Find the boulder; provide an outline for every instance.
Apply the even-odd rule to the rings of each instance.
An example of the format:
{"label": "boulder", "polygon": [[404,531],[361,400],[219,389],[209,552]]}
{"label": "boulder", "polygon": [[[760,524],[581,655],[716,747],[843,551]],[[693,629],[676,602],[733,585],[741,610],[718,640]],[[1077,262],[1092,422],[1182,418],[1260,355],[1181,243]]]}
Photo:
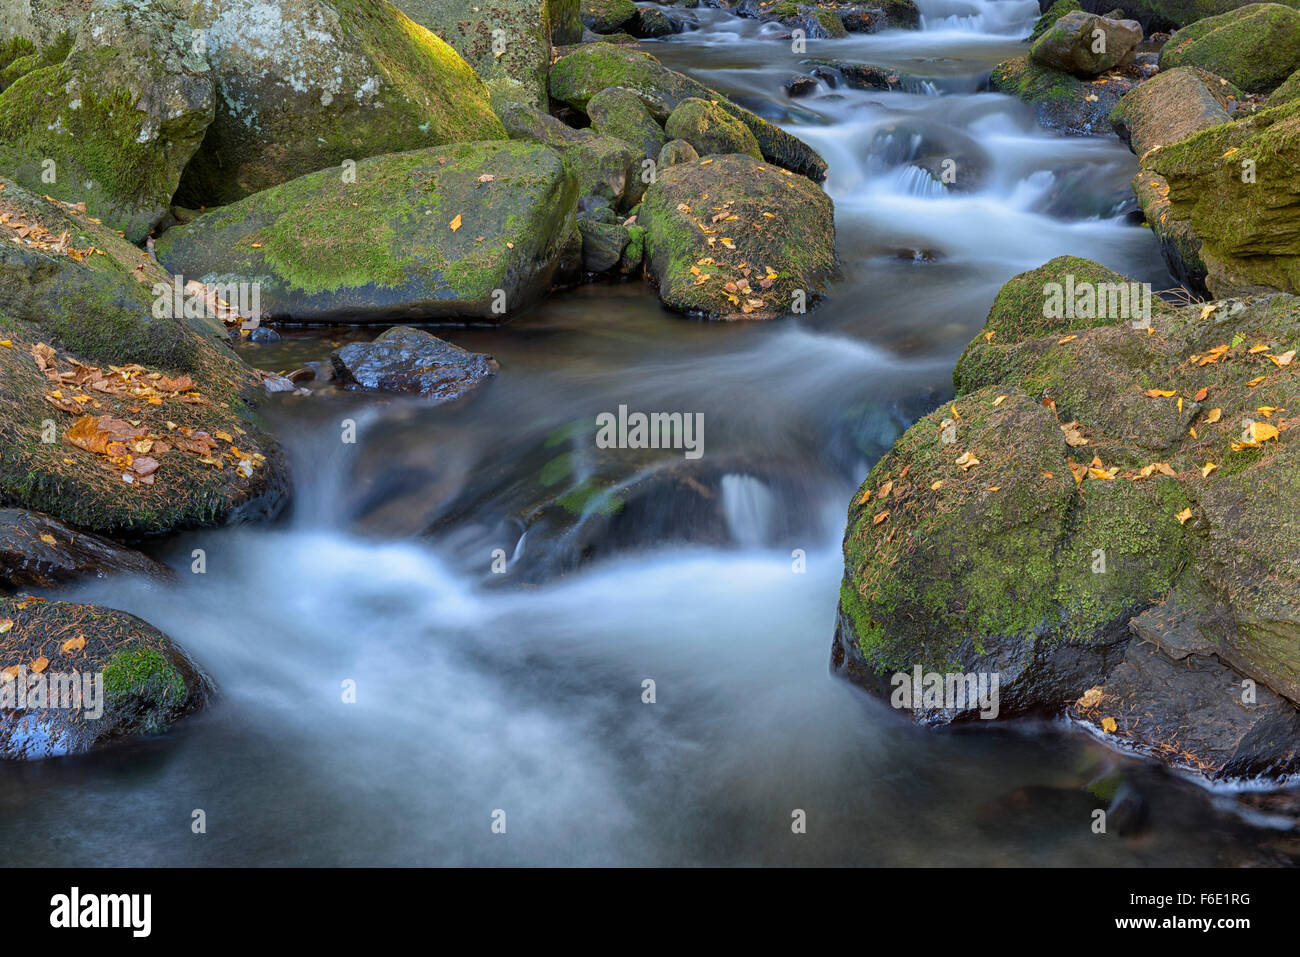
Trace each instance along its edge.
{"label": "boulder", "polygon": [[142,241],[165,216],[185,168],[203,140],[215,111],[214,79],[202,52],[195,49],[185,25],[166,6],[121,0],[99,0],[86,15],[80,33],[63,60],[25,72],[0,93],[0,169],[25,186],[60,199],[85,203],[89,213],[136,242]]}
{"label": "boulder", "polygon": [[1140,157],[1151,149],[1183,139],[1201,130],[1227,122],[1230,116],[1224,105],[1224,94],[1219,92],[1217,80],[1190,67],[1182,67],[1163,72],[1131,89],[1112,110],[1111,119],[1118,134],[1127,141],[1135,154]]}
{"label": "boulder", "polygon": [[1172,218],[1168,183],[1162,176],[1149,170],[1139,170],[1131,183],[1144,217],[1159,241],[1162,255],[1171,275],[1184,287],[1200,296],[1209,297],[1210,293],[1206,282],[1208,271],[1201,253],[1201,242],[1194,232],[1190,220]]}
{"label": "boulder", "polygon": [[120,545],[104,537],[75,529],[51,517],[23,509],[0,508],[0,587],[11,591],[28,588],[51,588],[88,577],[102,578],[115,574],[132,574],[163,580],[170,579],[173,575],[168,567],[142,553]]}
{"label": "boulder", "polygon": [[629,89],[639,95],[655,118],[664,122],[682,101],[692,97],[716,102],[724,110],[747,126],[754,135],[766,160],[819,182],[825,179],[826,162],[809,146],[773,124],[738,106],[689,77],[665,67],[649,54],[625,49],[606,43],[595,43],[584,46],[562,58],[553,65],[550,78],[550,95],[584,113],[591,98],[603,90],[615,87]]}
{"label": "boulder", "polygon": [[639,97],[632,91],[615,87],[604,90],[592,97],[588,103],[587,110],[593,131],[620,139],[641,151],[642,158],[657,158],[666,140],[664,130]]}
{"label": "boulder", "polygon": [[[1292,351],[1300,344],[1300,298],[1276,296],[1176,308],[1154,301],[1145,320],[1117,307],[1117,294],[1131,282],[1091,262],[1063,257],[1009,282],[956,367],[957,399],[914,425],[872,471],[850,507],[835,663],[841,672],[887,695],[893,672],[998,672],[1001,684],[1001,715],[1064,710],[1100,725],[1109,716],[1120,724],[1104,733],[1210,776],[1285,771],[1295,765],[1294,706],[1300,699],[1300,565],[1292,524],[1282,517],[1296,493],[1297,462],[1283,410],[1300,392]],[[940,723],[974,716],[970,711],[930,707],[915,716]],[[1243,675],[1272,691],[1247,702],[1241,696]],[[1133,642],[1132,632],[1159,649],[1158,659]],[[1187,744],[1187,756],[1167,749],[1177,736]],[[1060,289],[1075,308],[1062,315]],[[1184,677],[1171,680],[1174,659]]]}
{"label": "boulder", "polygon": [[676,107],[667,119],[664,129],[669,139],[685,140],[701,155],[741,153],[759,160],[763,159],[756,138],[746,125],[710,101],[698,98],[686,98]]}
{"label": "boulder", "polygon": [[1246,92],[1264,94],[1271,92],[1300,67],[1300,11],[1277,3],[1255,3],[1221,15],[1198,21],[1177,31],[1162,48],[1159,61],[1162,70],[1183,66],[1195,66],[1224,78]]}
{"label": "boulder", "polygon": [[632,0],[580,0],[580,16],[582,24],[597,34],[615,34],[626,31],[637,18],[639,9]]}
{"label": "boulder", "polygon": [[719,319],[768,319],[808,308],[825,290],[835,271],[833,210],[830,198],[811,182],[739,153],[674,165],[660,171],[657,181],[647,190],[637,221],[646,228],[646,262],[663,304],[679,312]]}
{"label": "boulder", "polygon": [[657,166],[661,170],[677,164],[694,162],[700,158],[698,153],[690,143],[680,139],[675,139],[665,143],[659,154]]}
{"label": "boulder", "polygon": [[498,104],[499,113],[512,139],[540,143],[557,150],[578,182],[579,207],[584,209],[599,205],[620,209],[629,208],[639,200],[645,186],[636,148],[625,140],[612,136],[595,134],[589,129],[574,129],[552,116],[523,104]]}
{"label": "boulder", "polygon": [[998,64],[992,71],[990,85],[994,90],[1018,97],[1033,107],[1037,123],[1048,129],[1073,135],[1110,135],[1113,131],[1110,115],[1122,96],[1136,85],[1136,78],[1115,74],[1093,81],[1084,81],[1070,74],[1047,68],[1025,55]]}
{"label": "boulder", "polygon": [[0,405],[0,501],[34,510],[85,530],[114,537],[144,538],[184,528],[271,517],[287,498],[287,461],[252,405],[263,393],[261,378],[231,352],[221,322],[207,315],[200,300],[181,295],[171,275],[125,240],[70,208],[31,194],[0,178]]}
{"label": "boulder", "polygon": [[1108,19],[1081,11],[1073,11],[1063,16],[1036,40],[1030,50],[1030,59],[1048,68],[1086,78],[1091,78],[1132,62],[1134,54],[1143,37],[1142,29],[1135,21]]}
{"label": "boulder", "polygon": [[499,370],[499,364],[489,355],[471,352],[419,330],[399,326],[388,330],[370,343],[352,343],[333,353],[331,359],[337,376],[351,390],[417,395],[440,404],[468,397]]}
{"label": "boulder", "polygon": [[1168,224],[1185,223],[1199,243],[1209,290],[1218,297],[1273,290],[1300,292],[1300,201],[1293,171],[1300,158],[1297,131],[1300,127],[1300,103],[1293,101],[1238,121],[1221,124],[1146,154],[1142,168],[1165,179]]}
{"label": "boulder", "polygon": [[60,36],[70,37],[76,34],[82,21],[92,5],[93,0],[3,0],[0,4],[0,41],[15,37],[26,39],[40,47],[54,43]]}
{"label": "boulder", "polygon": [[360,161],[352,178],[332,169],[308,175],[201,216],[191,224],[168,231],[155,247],[160,261],[172,272],[206,282],[259,281],[262,306],[270,317],[302,322],[386,322],[406,320],[505,323],[547,294],[566,244],[573,239],[578,185],[557,152],[539,144],[515,141],[490,141],[393,154]]}
{"label": "boulder", "polygon": [[1300,97],[1300,70],[1297,70],[1270,94],[1266,105],[1271,107],[1290,102]]}
{"label": "boulder", "polygon": [[179,719],[202,708],[213,692],[212,684],[185,652],[165,635],[135,616],[95,605],[12,599],[0,600],[0,620],[10,625],[0,642],[0,759],[31,760],[97,751],[148,735],[163,733]]}
{"label": "boulder", "polygon": [[[1138,21],[1148,34],[1155,32],[1170,32],[1204,19],[1228,13],[1249,5],[1256,0],[1082,0],[1076,5],[1094,13],[1106,13],[1118,7],[1125,17]],[[1286,6],[1299,7],[1299,0],[1281,0]]]}
{"label": "boulder", "polygon": [[1081,9],[1077,0],[1057,0],[1044,10],[1038,19],[1028,39],[1031,43],[1037,40],[1057,23],[1061,18],[1074,11]]}
{"label": "boulder", "polygon": [[217,84],[217,113],[205,140],[184,174],[176,202],[193,209],[228,203],[308,173],[383,154],[455,142],[504,138],[504,132],[491,107],[487,88],[452,47],[383,0],[280,0],[272,6],[258,0],[190,0],[190,25],[200,31]]}
{"label": "boulder", "polygon": [[494,91],[498,90],[544,109],[547,104],[546,79],[551,57],[551,42],[568,44],[581,40],[577,0],[399,0],[394,5],[413,20],[450,44]]}

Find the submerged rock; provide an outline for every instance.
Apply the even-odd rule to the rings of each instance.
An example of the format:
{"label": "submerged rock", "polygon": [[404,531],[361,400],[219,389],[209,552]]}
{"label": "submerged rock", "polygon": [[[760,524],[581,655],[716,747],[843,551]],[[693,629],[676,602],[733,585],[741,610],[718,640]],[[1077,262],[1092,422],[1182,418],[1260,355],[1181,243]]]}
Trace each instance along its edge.
{"label": "submerged rock", "polygon": [[75,41],[64,57],[53,54],[45,66],[39,57],[0,94],[0,170],[25,186],[70,202],[85,202],[87,212],[136,243],[143,240],[166,215],[184,170],[204,138],[216,110],[213,76],[203,53],[193,47],[188,29],[166,6],[119,0],[99,0],[88,12]]}
{"label": "submerged rock", "polygon": [[302,322],[391,322],[399,320],[505,323],[546,295],[567,244],[577,238],[574,218],[578,185],[558,153],[542,145],[515,141],[462,144],[371,158],[358,164],[354,183],[342,180],[334,170],[311,174],[201,216],[190,225],[169,230],[155,246],[165,267],[188,278],[259,281],[262,306],[270,317]]}
{"label": "submerged rock", "polygon": [[1177,31],[1160,51],[1160,66],[1162,70],[1183,66],[1195,66],[1220,76],[1247,92],[1264,94],[1272,91],[1300,66],[1300,11],[1278,3],[1256,3],[1221,15],[1200,20]]}
{"label": "submerged rock", "polygon": [[664,304],[677,311],[719,319],[767,319],[810,308],[825,290],[835,271],[833,208],[829,196],[809,181],[737,153],[673,165],[661,172],[655,184],[647,190],[638,220],[646,229],[646,265]]}
{"label": "submerged rock", "polygon": [[332,354],[331,359],[338,376],[350,389],[411,394],[444,403],[468,397],[499,370],[499,364],[489,355],[471,352],[419,330],[395,326],[370,343],[353,343]]}
{"label": "submerged rock", "polygon": [[[1300,398],[1292,351],[1300,342],[1300,300],[1285,295],[1177,309],[1153,300],[1146,320],[1127,280],[1090,262],[1064,257],[1008,282],[954,372],[958,398],[913,426],[871,472],[850,509],[834,664],[842,673],[884,693],[894,672],[997,672],[1001,680],[1001,715],[1058,711],[1096,688],[1158,718],[1125,732],[1164,760],[1183,717],[1200,716],[1188,748],[1206,761],[1180,761],[1207,774],[1276,773],[1295,765],[1294,706],[1300,699],[1300,560],[1287,512],[1300,490],[1284,412]],[[1176,702],[1160,662],[1136,657],[1129,626],[1171,660],[1195,657],[1200,676],[1187,675],[1187,695]],[[1241,675],[1273,691],[1241,711]],[[926,708],[917,717],[944,722],[973,715]],[[1102,708],[1094,717],[1119,717]]]}
{"label": "submerged rock", "polygon": [[112,574],[136,574],[158,579],[169,579],[173,575],[168,567],[140,552],[127,548],[101,536],[75,529],[48,516],[22,509],[0,508],[0,588],[11,590],[30,588],[50,588],[88,577],[105,577]]}
{"label": "submerged rock", "polygon": [[[262,517],[278,512],[287,497],[287,463],[277,442],[267,434],[251,404],[262,394],[261,378],[230,351],[221,322],[175,309],[173,277],[124,239],[60,204],[31,195],[11,181],[0,180],[0,338],[7,343],[0,354],[0,501],[38,511],[86,530],[115,537],[146,537],[184,528]],[[145,452],[138,437],[114,459],[70,444],[67,432],[81,416],[107,416],[119,422],[113,428],[147,432],[170,450]],[[152,484],[124,477],[135,454],[152,458],[159,464]],[[214,447],[198,454],[182,451],[178,437],[193,432],[207,433]],[[185,443],[197,450],[208,443],[196,438]],[[114,373],[108,366],[135,367]]]}
{"label": "submerged rock", "polygon": [[[93,605],[13,599],[0,601],[0,621],[10,623],[0,640],[0,744],[0,759],[29,760],[97,751],[141,736],[163,733],[179,719],[202,708],[213,692],[212,684],[185,652],[165,635],[133,615]],[[102,700],[97,696],[95,675],[101,675]]]}
{"label": "submerged rock", "polygon": [[648,54],[603,43],[586,45],[564,57],[553,65],[550,77],[550,94],[554,98],[584,112],[593,96],[614,86],[629,89],[639,95],[655,118],[664,122],[682,101],[690,97],[713,102],[746,125],[754,135],[766,160],[821,183],[826,174],[826,162],[808,145],[775,125],[738,106],[689,77],[665,67]]}
{"label": "submerged rock", "polygon": [[189,24],[200,31],[217,85],[217,112],[205,140],[187,169],[176,201],[191,208],[229,203],[308,173],[333,167],[335,178],[345,175],[344,163],[382,154],[455,142],[500,138],[505,135],[489,104],[487,87],[452,47],[387,3],[376,0],[234,0],[192,0]]}

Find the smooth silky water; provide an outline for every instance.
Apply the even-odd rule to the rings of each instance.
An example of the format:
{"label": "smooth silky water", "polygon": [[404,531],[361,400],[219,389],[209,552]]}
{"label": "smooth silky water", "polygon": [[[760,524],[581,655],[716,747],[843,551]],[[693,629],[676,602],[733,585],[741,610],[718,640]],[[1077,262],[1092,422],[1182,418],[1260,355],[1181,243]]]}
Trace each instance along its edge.
{"label": "smooth silky water", "polygon": [[[94,600],[138,614],[174,636],[215,678],[221,697],[168,734],[104,755],[0,766],[0,842],[8,864],[78,865],[649,864],[1065,865],[1250,864],[1282,860],[1284,835],[1230,812],[1231,801],[1151,766],[1118,759],[1083,735],[1043,723],[925,732],[829,673],[845,514],[856,483],[909,422],[951,396],[951,368],[1005,279],[1063,253],[1091,258],[1161,289],[1172,286],[1150,233],[1129,217],[1134,159],[1116,138],[1060,138],[1037,129],[1025,105],[979,89],[994,63],[1019,52],[1038,10],[1034,0],[921,1],[925,29],[815,42],[796,55],[775,27],[699,9],[701,29],[643,47],[807,139],[829,161],[843,274],[828,301],[807,316],[763,324],[707,324],[668,314],[640,284],[589,286],[561,295],[506,329],[442,329],[438,334],[501,360],[501,375],[464,407],[433,409],[346,394],[279,398],[268,412],[294,458],[295,509],[278,525],[196,533],[166,547],[180,582],[101,581],[50,597]],[[729,544],[651,542],[539,587],[492,586],[490,547],[503,526],[487,505],[446,522],[447,502],[471,500],[550,433],[616,407],[705,413],[705,455],[776,464],[798,481],[772,486],[739,469],[721,481]],[[830,89],[790,101],[781,85],[806,56],[885,65],[915,76],[900,93]],[[952,143],[985,158],[978,191],[948,192],[904,162],[924,142]],[[1091,809],[1107,805],[1087,788],[1113,763],[1147,809],[1147,826],[1126,834],[1092,835]],[[286,370],[364,332],[315,330],[244,351],[255,365]],[[503,540],[513,556],[557,542]],[[189,571],[194,548],[206,550],[206,575]],[[807,812],[807,834],[791,833],[793,810]],[[207,834],[191,833],[191,813],[206,811]],[[340,441],[345,419],[358,423],[357,444]],[[491,832],[494,810],[506,811],[507,834]],[[356,704],[342,702],[344,680],[356,681]],[[656,703],[642,703],[643,680],[655,681]]]}

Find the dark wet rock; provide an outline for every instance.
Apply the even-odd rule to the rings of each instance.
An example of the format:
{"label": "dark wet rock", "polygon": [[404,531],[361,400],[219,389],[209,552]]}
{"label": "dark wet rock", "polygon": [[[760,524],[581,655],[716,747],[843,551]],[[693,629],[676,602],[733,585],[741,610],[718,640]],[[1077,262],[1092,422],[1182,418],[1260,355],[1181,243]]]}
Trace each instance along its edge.
{"label": "dark wet rock", "polygon": [[[163,733],[181,718],[203,708],[213,691],[211,682],[181,648],[152,626],[126,613],[92,605],[12,599],[0,601],[0,621],[10,623],[0,642],[0,759],[29,760],[96,751],[143,736]],[[90,693],[74,700],[79,708],[55,707],[70,702],[57,688],[87,688],[86,679],[102,672],[102,702],[90,684]]]}
{"label": "dark wet rock", "polygon": [[641,151],[644,158],[657,158],[667,139],[662,126],[652,115],[636,92],[619,88],[611,88],[602,91],[591,98],[587,107],[592,129],[599,133],[620,139]]}
{"label": "dark wet rock", "polygon": [[[1286,775],[1300,769],[1300,713],[1292,703],[1261,686],[1248,694],[1240,675],[1213,656],[1192,656],[1177,664],[1152,645],[1130,642],[1123,660],[1097,689],[1087,691],[1067,709],[1070,717],[1091,727],[1115,746],[1153,756],[1168,764],[1192,770],[1212,779]],[[1113,732],[1102,724],[1108,718],[1116,723]]]}
{"label": "dark wet rock", "polygon": [[813,183],[738,153],[675,165],[661,171],[655,184],[647,190],[638,221],[646,227],[646,262],[663,304],[676,311],[713,318],[774,318],[811,304],[823,293],[835,270],[833,209],[829,197]]}
{"label": "dark wet rock", "polygon": [[250,341],[257,344],[271,344],[280,342],[282,338],[280,333],[274,329],[266,327],[258,327],[250,332],[249,337]]}
{"label": "dark wet rock", "polygon": [[[1300,345],[1300,299],[1282,295],[1177,308],[1153,299],[1147,321],[1137,300],[1120,309],[1127,279],[1086,261],[1063,257],[1008,282],[954,372],[957,399],[914,425],[872,471],[851,506],[834,662],[840,671],[881,692],[894,671],[999,672],[1003,714],[1031,710],[1055,713],[1099,686],[1134,702],[1131,715],[1156,715],[1146,747],[1161,760],[1181,761],[1168,747],[1177,737],[1208,761],[1183,760],[1204,774],[1279,773],[1295,761],[1294,706],[1300,699],[1300,555],[1288,511],[1299,493],[1295,452],[1281,410],[1300,400],[1300,381],[1287,353]],[[1245,710],[1210,693],[1228,679],[1240,690],[1243,677],[1255,679],[1260,707]],[[1137,658],[1131,632],[1160,650],[1161,659]],[[1054,306],[1066,286],[1075,290],[1073,318]],[[1171,680],[1163,672],[1175,658],[1198,675]],[[936,722],[971,716],[933,709],[919,717]],[[1087,290],[1108,304],[1089,310]],[[1203,731],[1177,736],[1184,723]]]}
{"label": "dark wet rock", "polygon": [[1300,97],[1300,70],[1297,70],[1270,94],[1267,101],[1269,107],[1281,105],[1292,101]]}
{"label": "dark wet rock", "polygon": [[1093,78],[1116,68],[1130,65],[1143,36],[1141,26],[1132,20],[1111,20],[1081,11],[1073,11],[1062,17],[1036,40],[1030,50],[1031,60],[1047,68],[1072,74],[1084,78]]}
{"label": "dark wet rock", "polygon": [[166,216],[184,169],[198,149],[215,114],[215,85],[206,57],[194,50],[186,24],[162,4],[146,4],[122,0],[101,0],[91,8],[72,47],[57,45],[60,53],[42,60],[38,54],[21,78],[13,77],[0,97],[0,171],[27,187],[69,202],[85,202],[88,213],[135,242],[142,241]]}
{"label": "dark wet rock", "polygon": [[31,588],[50,588],[88,577],[100,578],[115,574],[132,574],[170,580],[173,574],[167,566],[139,552],[97,535],[75,529],[48,516],[22,509],[0,508],[0,588],[12,590]]}
{"label": "dark wet rock", "polygon": [[[22,506],[87,530],[112,537],[143,538],[186,528],[262,518],[275,514],[287,500],[287,464],[278,443],[267,433],[254,407],[262,393],[260,377],[231,351],[223,325],[213,317],[170,318],[156,315],[154,289],[172,290],[173,277],[120,236],[61,205],[29,193],[10,181],[0,179],[0,212],[9,222],[0,250],[0,329],[11,346],[0,351],[0,504]],[[55,375],[75,376],[76,362],[100,368],[140,364],[146,376],[190,377],[199,401],[186,401],[181,392],[131,406],[128,415],[155,436],[168,435],[174,426],[239,436],[238,447],[250,464],[246,475],[239,458],[224,456],[215,466],[175,448],[158,456],[154,485],[126,486],[121,469],[110,468],[106,458],[69,445],[64,434],[81,415],[123,415],[119,396],[78,387]],[[32,351],[40,343],[56,349],[43,373]],[[23,223],[40,242],[13,242],[8,231]],[[57,390],[66,406],[57,408],[49,397]],[[56,238],[67,235],[66,248],[60,253]],[[74,395],[86,395],[85,404],[75,404]]]}
{"label": "dark wet rock", "polygon": [[666,143],[660,152],[657,165],[660,170],[681,163],[693,162],[699,159],[699,154],[691,144],[683,140],[675,139]]}
{"label": "dark wet rock", "polygon": [[1047,68],[1025,56],[999,63],[992,72],[990,83],[993,89],[1018,97],[1033,107],[1037,122],[1047,129],[1075,135],[1110,135],[1113,131],[1110,114],[1122,96],[1137,84],[1136,78],[1113,72],[1092,81],[1081,80],[1069,74]]}
{"label": "dark wet rock", "polygon": [[656,38],[674,35],[699,26],[699,19],[693,15],[684,11],[639,7],[635,18],[626,25],[628,32],[639,38]]}
{"label": "dark wet rock", "polygon": [[1208,270],[1201,252],[1201,242],[1194,232],[1190,220],[1172,218],[1168,184],[1163,176],[1148,170],[1140,170],[1135,176],[1132,185],[1144,218],[1159,240],[1161,252],[1170,273],[1179,284],[1200,296],[1209,297],[1210,292],[1206,283]]}
{"label": "dark wet rock", "polygon": [[783,87],[787,95],[792,98],[797,98],[807,96],[815,92],[820,84],[818,79],[813,76],[800,74],[791,76],[784,81]]}
{"label": "dark wet rock", "polygon": [[349,344],[331,355],[338,379],[351,390],[408,394],[443,402],[458,400],[473,394],[489,378],[496,374],[500,365],[489,355],[471,352],[420,330],[399,326],[386,331],[372,342]]}
{"label": "dark wet rock", "polygon": [[359,0],[279,0],[272,6],[260,0],[194,0],[188,7],[191,27],[201,30],[217,88],[216,116],[183,177],[176,202],[194,208],[229,203],[308,173],[332,168],[337,179],[345,161],[448,143],[499,138],[504,133],[491,108],[486,85],[451,46],[388,4]]}
{"label": "dark wet rock", "polygon": [[1271,92],[1300,67],[1300,11],[1278,3],[1258,3],[1196,22],[1177,31],[1165,45],[1160,54],[1160,65],[1163,70],[1182,66],[1195,66],[1222,77],[1249,93],[1265,94]]}
{"label": "dark wet rock", "polygon": [[701,98],[686,98],[669,115],[664,127],[668,138],[687,141],[700,155],[743,153],[759,161],[763,158],[757,141],[747,126],[719,106]]}
{"label": "dark wet rock", "polygon": [[774,124],[740,107],[689,77],[665,67],[649,54],[598,43],[584,46],[562,58],[553,65],[550,78],[550,91],[553,98],[584,112],[591,98],[601,91],[613,87],[629,88],[640,96],[657,120],[664,121],[684,99],[697,98],[714,102],[748,127],[755,136],[765,160],[820,182],[826,178],[826,162],[809,146]]}
{"label": "dark wet rock", "polygon": [[[516,141],[461,144],[371,158],[358,163],[354,182],[344,181],[333,169],[311,174],[205,214],[190,225],[169,230],[156,245],[157,256],[166,268],[187,278],[220,277],[225,281],[259,282],[261,303],[269,318],[305,322],[477,321],[500,325],[547,295],[567,244],[576,231],[577,180],[558,152],[538,144]],[[623,145],[625,184],[629,149]]]}
{"label": "dark wet rock", "polygon": [[809,58],[799,62],[813,67],[813,75],[827,82],[833,87],[843,85],[853,89],[884,90],[910,89],[919,83],[908,74],[892,69],[828,58]]}
{"label": "dark wet rock", "polygon": [[1153,148],[1181,140],[1201,130],[1227,122],[1230,118],[1224,104],[1233,93],[1240,93],[1233,88],[1225,88],[1218,78],[1184,66],[1164,72],[1130,90],[1120,101],[1112,112],[1111,117],[1117,133],[1128,143],[1135,154],[1140,157]]}
{"label": "dark wet rock", "polygon": [[581,217],[579,221],[579,229],[582,236],[582,258],[584,270],[589,273],[600,274],[608,272],[619,266],[630,241],[628,228],[619,223],[604,223]]}

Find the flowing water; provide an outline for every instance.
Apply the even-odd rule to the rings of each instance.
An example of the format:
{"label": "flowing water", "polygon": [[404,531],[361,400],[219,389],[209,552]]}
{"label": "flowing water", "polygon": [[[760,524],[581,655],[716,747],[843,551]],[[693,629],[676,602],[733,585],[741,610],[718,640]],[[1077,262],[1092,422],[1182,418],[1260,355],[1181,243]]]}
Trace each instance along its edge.
{"label": "flowing water", "polygon": [[[1023,104],[979,90],[994,62],[1018,53],[1038,11],[1034,0],[921,0],[923,30],[811,42],[797,55],[776,28],[702,8],[699,29],[646,48],[812,142],[829,162],[843,274],[829,301],[808,316],[766,324],[702,324],[665,313],[639,284],[588,286],[560,296],[504,330],[442,330],[441,335],[499,358],[503,372],[474,401],[453,410],[340,395],[280,399],[269,412],[294,457],[296,508],[277,527],[212,530],[172,544],[164,555],[181,573],[179,586],[101,581],[64,594],[133,611],[177,638],[216,679],[221,698],[167,735],[107,755],[0,766],[0,843],[10,864],[134,864],[1231,864],[1275,861],[1282,832],[1254,826],[1229,810],[1231,802],[1148,765],[1119,761],[1125,789],[1146,806],[1148,825],[1125,834],[1092,835],[1090,785],[1118,762],[1089,739],[1052,724],[924,732],[828,673],[840,571],[839,541],[850,496],[872,462],[913,419],[951,395],[951,368],[1005,279],[1063,253],[1086,256],[1161,288],[1171,285],[1149,232],[1131,222],[1128,183],[1136,164],[1117,139],[1057,138],[1038,129]],[[501,546],[520,567],[573,544],[512,525],[510,501],[548,435],[616,407],[705,414],[705,462],[721,462],[721,528],[694,535],[672,492],[649,496],[639,520],[651,532],[570,574],[529,587],[492,585],[491,549]],[[823,84],[810,98],[788,100],[781,85],[810,56],[887,66],[912,76],[901,92],[863,92]],[[245,353],[264,368],[291,368],[359,332],[301,333]],[[956,191],[940,187],[908,162],[932,150],[962,157]],[[189,574],[193,548],[206,550],[207,574]],[[191,812],[205,810],[207,834],[191,833]],[[357,444],[339,440],[345,419],[357,422]],[[794,810],[807,812],[807,834],[791,833]],[[506,834],[492,833],[494,811],[506,812]],[[342,682],[355,681],[356,703],[343,703]]]}

